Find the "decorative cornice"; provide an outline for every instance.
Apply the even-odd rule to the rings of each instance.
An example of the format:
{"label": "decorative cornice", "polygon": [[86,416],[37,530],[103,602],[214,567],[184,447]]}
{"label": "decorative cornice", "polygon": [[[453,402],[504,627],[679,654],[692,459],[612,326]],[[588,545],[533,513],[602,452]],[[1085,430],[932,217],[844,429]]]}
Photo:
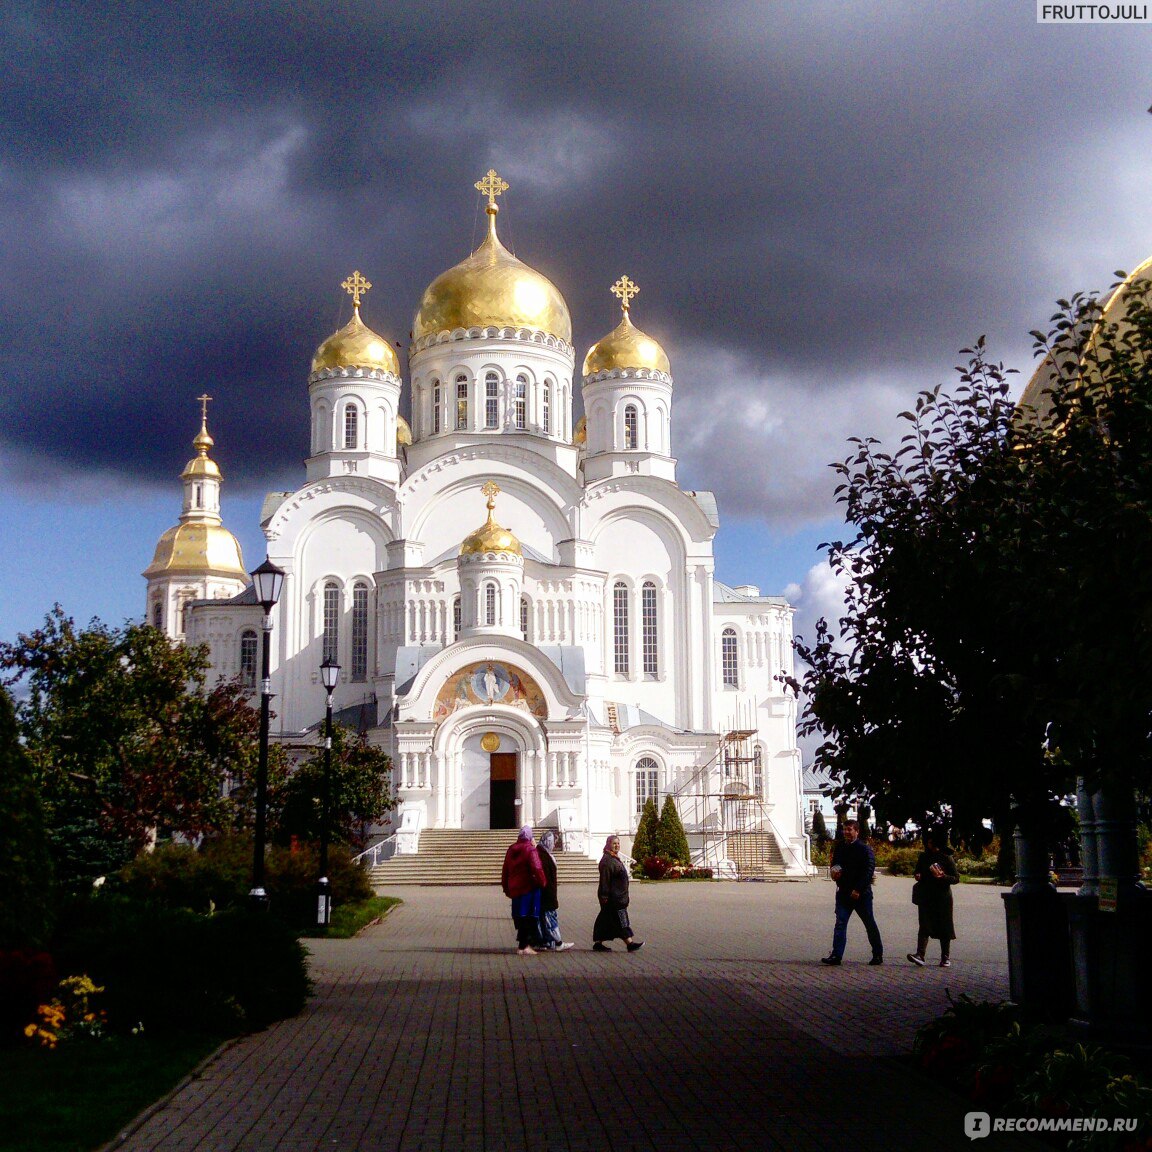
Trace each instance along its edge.
{"label": "decorative cornice", "polygon": [[614,368],[602,372],[583,377],[583,386],[616,379],[658,382],[669,386],[673,386],[673,377],[669,374],[654,369],[644,368],[635,369],[627,368]]}
{"label": "decorative cornice", "polygon": [[309,387],[331,380],[370,380],[392,384],[398,387],[402,387],[402,381],[396,374],[375,368],[351,367],[341,367],[337,368],[323,368],[310,374],[308,380]]}
{"label": "decorative cornice", "polygon": [[477,327],[466,329],[444,330],[437,333],[430,333],[413,342],[410,348],[410,356],[420,353],[435,345],[478,339],[499,339],[543,345],[556,350],[568,356],[574,356],[574,347],[559,337],[541,330],[509,327]]}

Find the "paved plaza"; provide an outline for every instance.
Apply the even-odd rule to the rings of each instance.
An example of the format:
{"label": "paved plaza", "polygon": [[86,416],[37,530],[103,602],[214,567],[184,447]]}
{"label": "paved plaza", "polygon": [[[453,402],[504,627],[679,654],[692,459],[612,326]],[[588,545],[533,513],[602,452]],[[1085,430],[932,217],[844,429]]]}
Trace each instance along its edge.
{"label": "paved plaza", "polygon": [[311,941],[316,995],[302,1015],[226,1047],[171,1097],[125,1134],[123,1149],[411,1152],[550,1149],[554,1152],[686,1152],[738,1149],[807,1150],[985,1149],[1040,1147],[1022,1138],[992,1137],[974,1145],[963,1134],[964,1103],[901,1064],[917,1026],[947,1008],[946,993],[1006,999],[1007,973],[1000,888],[958,886],[953,968],[915,968],[904,959],[916,939],[909,880],[882,877],[875,902],[886,946],[886,965],[872,968],[862,926],[853,919],[844,966],[828,969],[817,962],[830,948],[833,890],[829,882],[633,884],[632,919],[645,950],[601,955],[589,951],[596,906],[594,885],[571,885],[561,891],[561,929],[578,947],[563,954],[517,957],[507,903],[497,888],[403,888],[404,904],[353,941]]}

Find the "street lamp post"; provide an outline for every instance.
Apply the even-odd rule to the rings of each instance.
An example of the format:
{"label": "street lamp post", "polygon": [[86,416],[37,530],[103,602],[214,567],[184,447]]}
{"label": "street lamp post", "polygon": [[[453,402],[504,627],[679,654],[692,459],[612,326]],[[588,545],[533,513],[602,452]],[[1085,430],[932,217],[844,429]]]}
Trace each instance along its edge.
{"label": "street lamp post", "polygon": [[318,926],[325,927],[330,923],[331,909],[331,894],[328,873],[328,840],[329,836],[331,776],[333,692],[339,680],[340,666],[331,656],[325,658],[320,667],[321,680],[326,692],[325,750],[322,789],[322,819],[320,837],[320,851],[317,922]]}
{"label": "street lamp post", "polygon": [[268,897],[264,887],[264,862],[266,831],[267,787],[271,689],[270,669],[271,655],[272,610],[280,597],[286,573],[267,558],[251,575],[257,600],[264,610],[263,633],[259,753],[256,784],[254,846],[252,877],[252,886],[249,896],[250,905],[257,910],[267,910]]}

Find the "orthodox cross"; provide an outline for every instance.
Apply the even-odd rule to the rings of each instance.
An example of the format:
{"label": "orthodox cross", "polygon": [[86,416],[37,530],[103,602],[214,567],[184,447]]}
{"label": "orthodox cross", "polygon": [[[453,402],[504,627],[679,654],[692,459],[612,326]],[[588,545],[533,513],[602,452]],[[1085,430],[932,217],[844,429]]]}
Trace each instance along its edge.
{"label": "orthodox cross", "polygon": [[494,169],[490,169],[485,177],[473,185],[477,190],[488,197],[488,207],[493,208],[497,207],[496,198],[509,189],[509,184],[500,177]]}
{"label": "orthodox cross", "polygon": [[622,307],[625,313],[629,312],[630,301],[640,290],[638,286],[629,279],[627,275],[622,275],[612,286],[610,291],[621,300]]}
{"label": "orthodox cross", "polygon": [[356,269],[352,274],[341,283],[342,288],[353,297],[354,307],[358,309],[361,296],[371,289],[372,284]]}
{"label": "orthodox cross", "polygon": [[495,482],[490,480],[482,487],[481,491],[487,498],[487,507],[490,512],[494,510],[495,500],[496,496],[501,490]]}
{"label": "orthodox cross", "polygon": [[207,405],[213,398],[207,394],[203,394],[196,399],[200,402],[202,409],[202,421],[206,426]]}

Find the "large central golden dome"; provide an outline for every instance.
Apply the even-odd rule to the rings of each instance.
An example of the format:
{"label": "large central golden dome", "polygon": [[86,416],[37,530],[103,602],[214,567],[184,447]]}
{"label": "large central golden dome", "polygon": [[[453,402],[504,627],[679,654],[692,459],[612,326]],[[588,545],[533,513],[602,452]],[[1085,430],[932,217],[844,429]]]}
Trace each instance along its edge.
{"label": "large central golden dome", "polygon": [[503,246],[496,232],[497,205],[491,196],[488,208],[488,234],[479,248],[463,261],[440,275],[426,289],[414,318],[412,337],[414,341],[442,332],[475,328],[524,328],[545,333],[570,343],[572,335],[571,317],[560,291],[543,275],[525,264]]}

